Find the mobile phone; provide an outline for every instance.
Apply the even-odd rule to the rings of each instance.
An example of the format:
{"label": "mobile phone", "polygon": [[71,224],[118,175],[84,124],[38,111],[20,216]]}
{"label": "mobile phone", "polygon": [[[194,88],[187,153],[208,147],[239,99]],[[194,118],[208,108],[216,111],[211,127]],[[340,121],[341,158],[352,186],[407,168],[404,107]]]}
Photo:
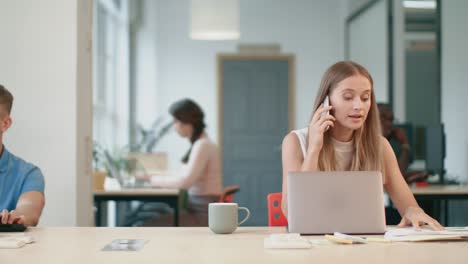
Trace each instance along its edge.
{"label": "mobile phone", "polygon": [[[324,108],[325,107],[329,107],[330,106],[329,101],[329,96],[327,95],[324,100],[322,104]],[[327,112],[323,112],[321,115],[321,119],[322,118],[325,116],[330,114],[329,111],[325,111]]]}
{"label": "mobile phone", "polygon": [[[329,100],[329,96],[327,95],[324,100],[322,104],[323,104],[323,107],[329,107],[330,105]],[[330,111],[327,111],[322,113],[320,118],[322,119],[325,116],[330,114]],[[325,131],[328,131],[329,127],[328,125]]]}

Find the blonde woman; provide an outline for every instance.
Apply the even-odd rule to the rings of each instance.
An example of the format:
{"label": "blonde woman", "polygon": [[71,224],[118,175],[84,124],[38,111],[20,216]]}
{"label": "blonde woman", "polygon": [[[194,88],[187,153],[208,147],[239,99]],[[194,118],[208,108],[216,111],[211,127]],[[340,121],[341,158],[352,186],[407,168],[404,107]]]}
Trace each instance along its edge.
{"label": "blonde woman", "polygon": [[[309,124],[306,128],[293,131],[284,138],[282,148],[283,180],[283,194],[282,207],[284,215],[287,216],[287,174],[291,171],[337,171],[341,170],[362,171],[381,171],[384,176],[384,187],[394,203],[402,217],[399,227],[412,225],[417,228],[423,224],[428,224],[432,229],[439,230],[443,228],[438,222],[429,216],[420,208],[402,176],[394,153],[389,143],[382,135],[380,125],[379,114],[375,98],[372,78],[367,70],[362,66],[352,61],[342,61],[331,66],[323,76],[314,106],[314,111]],[[324,106],[323,102],[328,95],[330,106]]]}

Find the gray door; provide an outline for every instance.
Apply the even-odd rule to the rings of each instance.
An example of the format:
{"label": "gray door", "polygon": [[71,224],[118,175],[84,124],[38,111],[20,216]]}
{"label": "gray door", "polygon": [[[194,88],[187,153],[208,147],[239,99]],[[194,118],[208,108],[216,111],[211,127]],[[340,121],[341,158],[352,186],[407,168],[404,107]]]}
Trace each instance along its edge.
{"label": "gray door", "polygon": [[267,225],[267,210],[266,197],[268,193],[280,192],[282,183],[281,146],[282,140],[288,131],[288,60],[262,59],[245,59],[241,60],[231,59],[222,59],[222,92],[221,103],[223,162],[224,185],[240,185],[240,192],[235,195],[235,202],[250,209],[251,217],[244,225]]}

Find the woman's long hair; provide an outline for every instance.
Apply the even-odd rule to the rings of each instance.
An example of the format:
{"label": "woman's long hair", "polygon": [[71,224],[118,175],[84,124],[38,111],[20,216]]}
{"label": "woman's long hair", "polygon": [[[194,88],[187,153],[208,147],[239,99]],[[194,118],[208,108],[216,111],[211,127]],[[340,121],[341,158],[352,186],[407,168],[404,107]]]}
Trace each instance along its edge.
{"label": "woman's long hair", "polygon": [[[326,96],[330,94],[333,89],[335,89],[339,82],[351,76],[359,75],[368,79],[371,85],[371,106],[368,114],[363,126],[355,131],[353,137],[354,152],[350,170],[355,171],[371,170],[376,171],[381,171],[384,176],[384,165],[381,140],[381,131],[379,114],[375,98],[375,94],[373,84],[373,79],[367,70],[359,64],[351,61],[341,61],[331,66],[325,73],[321,81],[320,87],[315,101],[313,114],[320,106]],[[337,164],[335,152],[332,144],[331,133],[324,133],[324,142],[323,147],[319,155],[318,164],[319,171],[332,171],[337,170]]]}
{"label": "woman's long hair", "polygon": [[182,161],[183,163],[187,163],[189,159],[192,148],[195,141],[199,139],[203,132],[206,126],[204,122],[204,114],[202,110],[199,105],[190,99],[182,99],[172,104],[169,109],[169,113],[177,120],[183,123],[193,125],[193,132],[190,138],[191,145],[187,153],[183,156]]}

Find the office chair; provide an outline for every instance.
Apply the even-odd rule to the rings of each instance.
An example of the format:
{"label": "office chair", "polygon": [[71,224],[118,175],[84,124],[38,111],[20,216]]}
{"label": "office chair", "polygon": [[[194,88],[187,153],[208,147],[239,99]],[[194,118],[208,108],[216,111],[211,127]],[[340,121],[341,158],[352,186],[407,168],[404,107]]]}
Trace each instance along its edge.
{"label": "office chair", "polygon": [[[173,213],[173,209],[165,203],[145,202],[146,203],[141,203],[138,207],[126,215],[125,222],[124,226],[140,226],[144,225],[147,221],[160,218],[166,215],[169,215]],[[241,190],[239,185],[232,185],[224,188],[218,202],[223,203],[228,203],[233,202],[234,194]],[[182,194],[180,208],[185,208],[185,201],[186,197]]]}
{"label": "office chair", "polygon": [[228,186],[223,189],[223,192],[220,197],[218,202],[223,203],[229,203],[233,201],[234,195],[236,193],[241,190],[239,185],[230,185],[232,186]]}
{"label": "office chair", "polygon": [[132,226],[143,226],[146,221],[153,219],[157,219],[164,215],[173,214],[173,209],[168,205],[164,203],[154,202],[143,202],[138,205],[138,207],[130,211],[125,217],[125,221],[123,226],[131,227]]}
{"label": "office chair", "polygon": [[271,226],[287,226],[288,224],[286,217],[284,216],[281,208],[282,194],[283,193],[271,193],[267,195],[268,215],[268,225]]}

